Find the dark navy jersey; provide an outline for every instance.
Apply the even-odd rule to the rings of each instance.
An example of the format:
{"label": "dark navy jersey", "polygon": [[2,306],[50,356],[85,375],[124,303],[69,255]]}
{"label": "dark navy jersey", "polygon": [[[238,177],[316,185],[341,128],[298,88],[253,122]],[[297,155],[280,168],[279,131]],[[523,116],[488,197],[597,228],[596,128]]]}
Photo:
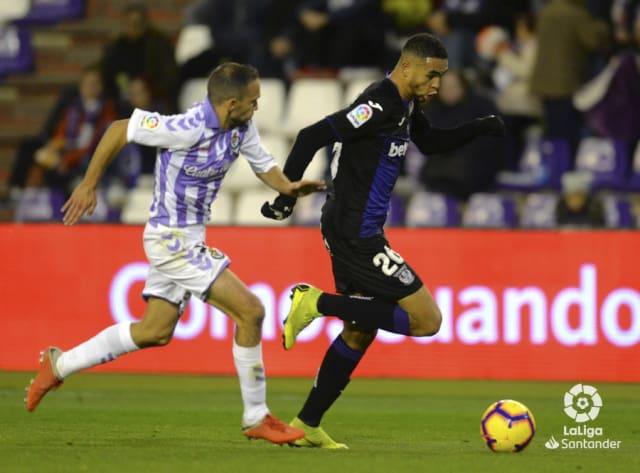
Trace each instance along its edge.
{"label": "dark navy jersey", "polygon": [[[428,129],[429,123],[413,101],[403,101],[394,83],[387,78],[370,86],[348,107],[326,118],[336,137],[331,168],[334,188],[323,209],[323,224],[332,225],[338,235],[345,238],[365,238],[381,234],[387,217],[392,190],[403,165],[410,138],[410,126]],[[415,115],[421,116],[417,121]]]}

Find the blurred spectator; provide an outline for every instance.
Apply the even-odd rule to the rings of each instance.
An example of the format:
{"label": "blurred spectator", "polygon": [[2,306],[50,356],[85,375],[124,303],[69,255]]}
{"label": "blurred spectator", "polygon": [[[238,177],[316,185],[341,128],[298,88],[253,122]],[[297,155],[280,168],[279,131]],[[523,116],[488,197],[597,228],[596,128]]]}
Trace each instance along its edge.
{"label": "blurred spectator", "polygon": [[542,10],[538,22],[538,52],[531,82],[532,92],[541,98],[547,137],[564,139],[569,141],[573,154],[577,148],[582,126],[582,117],[572,104],[572,96],[587,78],[588,57],[591,52],[600,51],[606,48],[609,42],[608,25],[591,17],[584,6],[584,0],[551,0]]}
{"label": "blurred spectator", "polygon": [[634,24],[638,16],[640,16],[640,0],[614,0],[611,10],[611,17],[614,27],[614,35],[615,39],[620,45],[625,46],[633,43],[633,36]]}
{"label": "blurred spectator", "polygon": [[25,186],[36,187],[44,185],[66,191],[73,180],[80,171],[83,161],[90,157],[105,130],[116,117],[115,107],[112,101],[102,97],[103,87],[99,69],[95,67],[88,67],[83,72],[79,86],[79,93],[70,99],[64,99],[65,104],[45,143],[31,154],[26,153],[34,150],[23,147],[19,150],[10,184],[18,189]]}
{"label": "blurred spectator", "polygon": [[632,148],[640,138],[640,78],[640,15],[638,15],[634,28],[634,34],[635,50],[626,49],[610,60],[609,64],[597,77],[581,88],[574,98],[574,102],[577,108],[584,112],[586,122],[590,128],[602,136],[624,141]]}
{"label": "blurred spectator", "polygon": [[131,3],[124,10],[124,31],[111,43],[105,47],[101,63],[105,89],[108,95],[118,99],[125,99],[129,81],[134,77],[144,77],[150,81],[154,96],[158,97],[162,100],[171,108],[175,109],[176,91],[178,72],[174,57],[174,47],[169,37],[150,24],[148,12],[146,5],[142,3]]}
{"label": "blurred spectator", "polygon": [[[501,147],[495,138],[483,137],[449,153],[428,156],[421,173],[421,179],[427,190],[444,193],[466,200],[471,194],[488,190],[493,186],[496,175],[503,165],[503,155]],[[425,114],[433,126],[439,128],[450,128],[460,123],[470,121],[481,116],[496,114],[497,110],[492,102],[474,93],[461,73],[457,71],[451,71],[444,75],[438,97],[426,106]]]}
{"label": "blurred spectator", "polygon": [[508,2],[497,0],[444,0],[440,9],[429,18],[427,24],[433,33],[439,36],[447,50],[450,69],[459,69],[472,66],[475,61],[474,44],[476,35],[481,28],[488,25],[494,25],[503,26],[511,29],[513,18],[517,12],[529,11],[529,0],[512,0]]}
{"label": "blurred spectator", "polygon": [[597,228],[604,227],[605,223],[604,208],[602,202],[591,193],[591,178],[589,173],[581,172],[573,172],[565,173],[562,178],[562,196],[559,200],[556,209],[556,221],[558,226]]}
{"label": "blurred spectator", "polygon": [[272,0],[264,15],[261,40],[254,48],[251,63],[257,67],[263,77],[277,77],[285,79],[291,77],[296,67],[295,57],[296,45],[295,35],[299,27],[296,20],[296,12],[302,0]]}
{"label": "blurred spectator", "polygon": [[433,0],[381,0],[382,13],[384,17],[385,25],[385,57],[382,63],[384,69],[392,69],[404,43],[409,36],[425,31],[428,19],[434,6]]}
{"label": "blurred spectator", "polygon": [[507,167],[515,170],[524,145],[524,135],[527,128],[538,121],[541,115],[541,105],[538,99],[530,93],[531,78],[537,55],[537,40],[535,28],[535,17],[530,14],[523,14],[516,17],[515,30],[515,43],[512,48],[507,47],[498,52],[498,66],[494,73],[494,80],[498,87],[499,91],[496,98],[496,103],[504,118],[508,133],[505,138]]}
{"label": "blurred spectator", "polygon": [[384,37],[383,18],[378,0],[312,0],[304,3],[298,11],[298,28],[296,36],[297,61],[301,67],[338,69],[347,66],[378,66],[381,60],[379,53],[384,47]]}
{"label": "blurred spectator", "polygon": [[[141,145],[134,143],[128,143],[122,151],[120,155],[114,162],[120,164],[118,169],[114,170],[114,173],[127,182],[128,187],[134,183],[130,182],[140,173],[145,174],[152,174],[154,171],[156,155],[156,148]],[[130,81],[127,94],[129,100],[120,106],[119,116],[123,118],[128,118],[135,108],[166,114],[167,111],[163,104],[153,99],[151,88],[146,80],[138,77]]]}
{"label": "blurred spectator", "polygon": [[261,39],[264,21],[272,2],[268,0],[200,0],[187,9],[185,13],[185,23],[190,24],[204,25],[209,28],[212,41],[211,47],[202,52],[185,63],[181,69],[181,82],[196,77],[205,77],[220,63],[231,61],[243,63],[250,62],[255,65],[262,61],[256,57],[262,50]]}
{"label": "blurred spectator", "polygon": [[15,202],[19,197],[24,187],[30,170],[33,163],[33,158],[37,150],[44,146],[54,132],[58,123],[67,107],[79,94],[77,86],[68,86],[62,90],[55,103],[48,115],[43,126],[38,135],[32,136],[25,139],[19,144],[9,177],[8,186],[8,192],[5,188],[0,195],[0,202],[7,205],[10,196]]}

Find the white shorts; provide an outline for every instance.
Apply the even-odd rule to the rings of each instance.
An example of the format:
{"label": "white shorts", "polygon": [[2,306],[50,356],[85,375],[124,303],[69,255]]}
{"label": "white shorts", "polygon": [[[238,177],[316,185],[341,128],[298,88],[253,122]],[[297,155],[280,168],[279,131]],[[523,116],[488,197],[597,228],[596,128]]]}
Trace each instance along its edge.
{"label": "white shorts", "polygon": [[225,254],[214,248],[207,247],[204,241],[205,229],[201,224],[183,228],[166,227],[159,225],[157,227],[147,224],[144,231],[143,238],[144,249],[150,265],[150,269],[142,295],[146,299],[151,296],[161,298],[178,305],[182,311],[190,296],[194,295],[202,300],[206,299],[209,288],[226,267],[230,264],[230,260]]}

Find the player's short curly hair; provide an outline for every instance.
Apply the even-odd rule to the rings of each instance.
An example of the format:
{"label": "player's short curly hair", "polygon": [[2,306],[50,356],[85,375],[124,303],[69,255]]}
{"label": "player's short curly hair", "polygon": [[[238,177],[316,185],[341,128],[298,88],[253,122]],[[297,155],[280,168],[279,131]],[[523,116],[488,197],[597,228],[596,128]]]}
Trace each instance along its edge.
{"label": "player's short curly hair", "polygon": [[213,104],[218,104],[232,98],[242,98],[246,91],[248,85],[259,77],[257,69],[250,65],[228,62],[217,66],[211,73],[208,79],[207,87],[208,97]]}
{"label": "player's short curly hair", "polygon": [[412,36],[407,40],[402,49],[402,54],[412,54],[421,58],[432,58],[447,59],[448,57],[447,51],[441,41],[436,37],[427,33],[421,33]]}

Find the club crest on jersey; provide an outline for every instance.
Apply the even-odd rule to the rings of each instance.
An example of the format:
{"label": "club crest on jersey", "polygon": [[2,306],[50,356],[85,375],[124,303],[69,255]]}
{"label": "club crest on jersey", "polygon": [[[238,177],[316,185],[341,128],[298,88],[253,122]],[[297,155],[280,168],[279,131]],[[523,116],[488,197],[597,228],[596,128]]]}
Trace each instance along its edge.
{"label": "club crest on jersey", "polygon": [[395,142],[391,142],[390,147],[388,154],[388,156],[392,158],[395,157],[401,157],[405,156],[406,153],[408,148],[408,142],[404,142],[400,144],[399,144]]}
{"label": "club crest on jersey", "polygon": [[236,129],[234,129],[231,134],[230,145],[232,153],[236,155],[239,154],[240,144],[240,132]]}
{"label": "club crest on jersey", "polygon": [[404,264],[400,269],[394,276],[399,279],[401,283],[407,286],[413,283],[415,279],[415,276],[411,270]]}
{"label": "club crest on jersey", "polygon": [[369,105],[365,104],[360,104],[347,114],[347,118],[354,128],[358,128],[368,121],[371,117],[373,113],[372,109]]}
{"label": "club crest on jersey", "polygon": [[141,127],[147,129],[152,130],[158,127],[160,121],[157,115],[147,115],[142,118],[141,123]]}

